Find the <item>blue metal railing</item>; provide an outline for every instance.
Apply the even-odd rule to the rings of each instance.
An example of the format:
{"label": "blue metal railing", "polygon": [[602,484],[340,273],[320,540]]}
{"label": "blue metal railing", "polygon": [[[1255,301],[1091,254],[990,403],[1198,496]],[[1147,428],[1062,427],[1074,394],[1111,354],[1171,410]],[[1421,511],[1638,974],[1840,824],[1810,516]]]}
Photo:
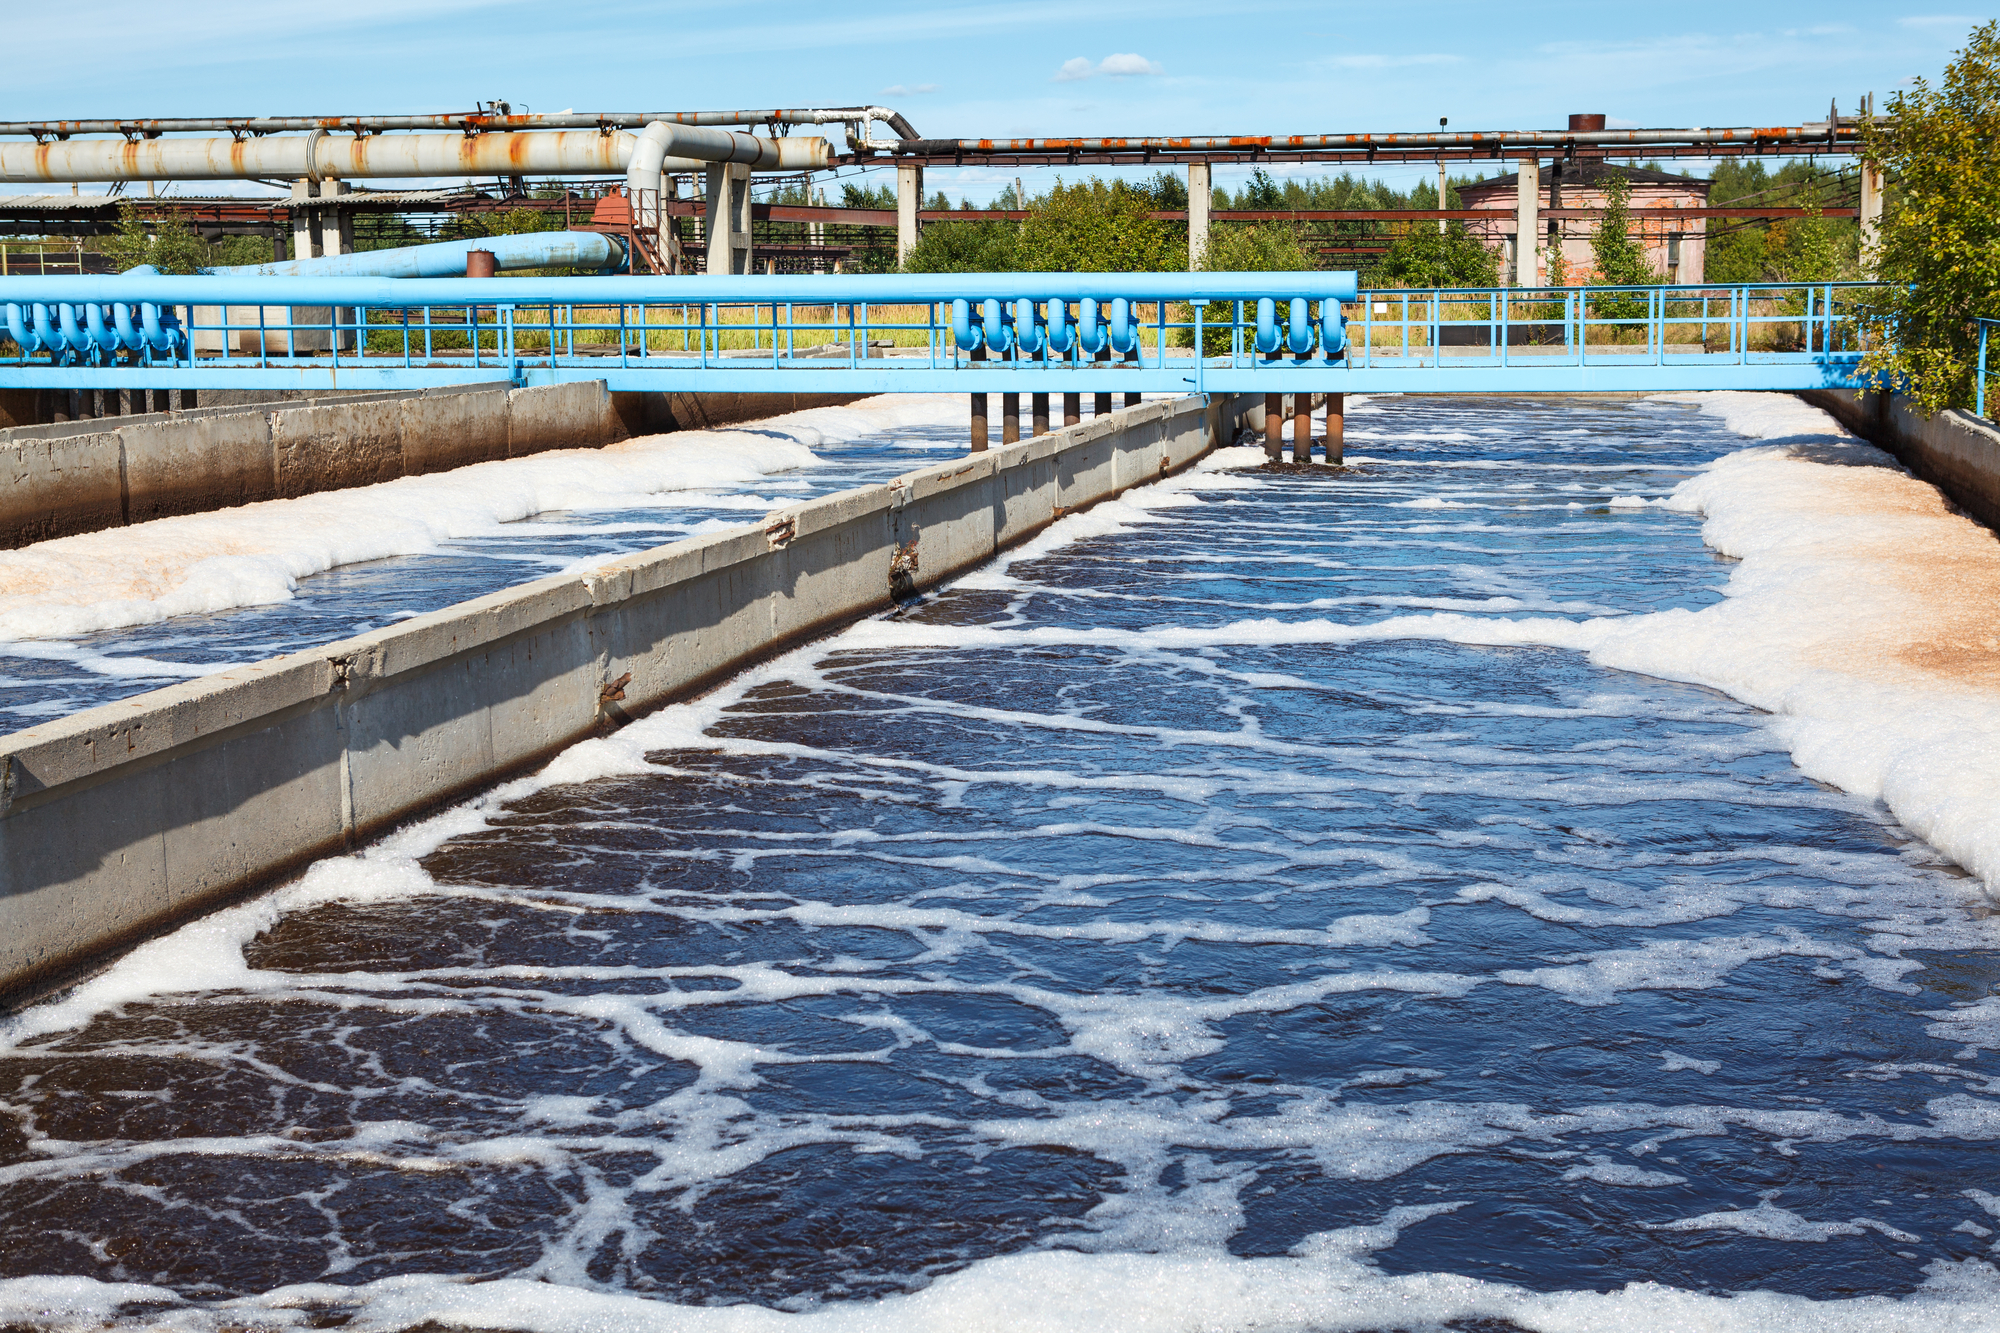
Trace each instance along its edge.
{"label": "blue metal railing", "polygon": [[0,387],[412,387],[505,377],[521,384],[605,378],[614,389],[924,391],[1426,391],[1655,388],[1793,388],[1851,386],[1860,355],[1853,314],[1867,283],[1358,292],[1353,272],[1151,274],[1002,274],[474,279],[406,279],[207,276],[25,277],[0,281]]}
{"label": "blue metal railing", "polygon": [[1975,379],[1975,416],[1985,419],[1985,387],[1987,376],[1987,351],[1989,330],[2000,326],[2000,319],[1977,318],[1978,329],[1977,360]]}

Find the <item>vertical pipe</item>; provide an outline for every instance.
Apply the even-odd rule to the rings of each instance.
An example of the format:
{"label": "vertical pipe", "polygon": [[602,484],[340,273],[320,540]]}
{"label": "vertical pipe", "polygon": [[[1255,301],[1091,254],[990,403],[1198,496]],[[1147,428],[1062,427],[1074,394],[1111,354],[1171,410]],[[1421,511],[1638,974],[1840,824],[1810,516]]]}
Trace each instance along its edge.
{"label": "vertical pipe", "polygon": [[1335,392],[1326,394],[1326,420],[1324,445],[1328,466],[1340,466],[1343,461],[1344,433],[1344,393]]}
{"label": "vertical pipe", "polygon": [[1279,393],[1266,393],[1264,407],[1264,445],[1268,463],[1282,462],[1283,435],[1283,395]]}
{"label": "vertical pipe", "polygon": [[1533,287],[1540,284],[1539,266],[1537,262],[1538,216],[1540,195],[1539,158],[1526,158],[1519,161],[1517,183],[1517,276],[1517,286]]}
{"label": "vertical pipe", "polygon": [[[1140,362],[1140,349],[1136,343],[1124,356],[1125,362],[1136,369]],[[1140,405],[1143,396],[1137,392],[1127,392],[1125,396],[1125,407],[1134,407]],[[1135,313],[1134,319],[1138,318]]]}
{"label": "vertical pipe", "polygon": [[1012,444],[1018,442],[1020,436],[1019,405],[1019,394],[1014,392],[1002,394],[1002,444]]}
{"label": "vertical pipe", "polygon": [[1209,241],[1212,189],[1210,164],[1204,160],[1188,163],[1188,234],[1189,240],[1188,267],[1191,272],[1200,270]]}
{"label": "vertical pipe", "polygon": [[1294,394],[1293,415],[1293,462],[1303,465],[1311,463],[1311,428],[1312,394],[1304,392]]}
{"label": "vertical pipe", "polygon": [[1081,417],[1081,393],[1065,393],[1062,400],[1063,404],[1063,425],[1067,427],[1074,426],[1080,423]]}
{"label": "vertical pipe", "polygon": [[1031,394],[1032,434],[1037,437],[1045,435],[1049,432],[1049,395],[1043,391]]}

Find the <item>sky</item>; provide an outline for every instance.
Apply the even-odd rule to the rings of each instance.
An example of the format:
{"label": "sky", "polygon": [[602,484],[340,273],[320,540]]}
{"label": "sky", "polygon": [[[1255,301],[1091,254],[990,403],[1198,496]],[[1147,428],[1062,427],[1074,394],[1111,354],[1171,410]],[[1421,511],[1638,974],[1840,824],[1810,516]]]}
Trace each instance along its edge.
{"label": "sky", "polygon": [[[1933,80],[1985,13],[1834,0],[1803,4],[1686,0],[1670,5],[1432,0],[1421,5],[1282,0],[895,1],[797,6],[605,0],[586,5],[510,0],[343,0],[330,4],[100,0],[83,11],[45,4],[8,16],[8,77],[0,83],[0,119],[452,112],[497,99],[531,111],[709,110],[874,103],[899,108],[925,137],[1314,133],[1427,129],[1446,116],[1454,129],[1562,128],[1570,112],[1603,112],[1616,124],[1663,127],[1788,124],[1823,119],[1831,100],[1846,114],[1870,91],[1880,104],[1916,76]],[[927,172],[926,189],[983,203],[1020,173],[1033,194],[1057,172],[967,168]],[[1373,172],[1406,187],[1434,170],[1414,165]],[[1234,185],[1247,171],[1218,168],[1217,184]]]}

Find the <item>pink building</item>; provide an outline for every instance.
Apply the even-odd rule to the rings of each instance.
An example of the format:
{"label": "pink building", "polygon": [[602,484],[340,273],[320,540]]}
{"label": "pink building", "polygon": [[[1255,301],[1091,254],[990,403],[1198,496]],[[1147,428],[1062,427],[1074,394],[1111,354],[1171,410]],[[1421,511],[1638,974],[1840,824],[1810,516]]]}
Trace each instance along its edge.
{"label": "pink building", "polygon": [[[1706,208],[1711,182],[1590,159],[1557,160],[1541,165],[1534,274],[1522,269],[1518,285],[1535,285],[1550,281],[1548,254],[1559,243],[1570,286],[1591,281],[1595,276],[1590,242],[1598,225],[1595,219],[1550,217],[1550,209],[1601,209],[1605,203],[1604,185],[1612,176],[1623,176],[1630,184],[1631,235],[1643,243],[1648,260],[1662,282],[1702,283],[1707,219],[1645,216],[1646,211]],[[1512,273],[1518,202],[1517,173],[1481,181],[1458,190],[1463,209],[1494,210],[1494,220],[1468,220],[1467,228],[1500,256],[1503,275]]]}

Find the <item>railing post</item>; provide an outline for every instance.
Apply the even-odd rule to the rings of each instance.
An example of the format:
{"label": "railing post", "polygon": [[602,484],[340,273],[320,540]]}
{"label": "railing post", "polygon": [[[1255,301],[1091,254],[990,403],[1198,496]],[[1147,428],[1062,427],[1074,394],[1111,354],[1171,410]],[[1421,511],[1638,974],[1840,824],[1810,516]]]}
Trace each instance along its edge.
{"label": "railing post", "polygon": [[1984,393],[1986,374],[1988,333],[1991,326],[1988,321],[1982,320],[1979,322],[1978,349],[1975,396],[1975,415],[1985,419],[1984,404]]}

